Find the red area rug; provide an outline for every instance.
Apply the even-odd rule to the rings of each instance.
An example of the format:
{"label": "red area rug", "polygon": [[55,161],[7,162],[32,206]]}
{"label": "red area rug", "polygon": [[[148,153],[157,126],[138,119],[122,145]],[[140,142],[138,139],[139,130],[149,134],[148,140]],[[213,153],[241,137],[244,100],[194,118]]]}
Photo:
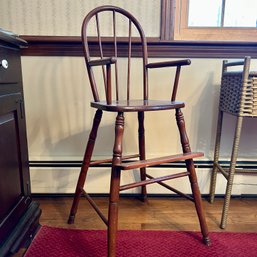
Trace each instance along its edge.
{"label": "red area rug", "polygon": [[[201,240],[201,234],[198,232],[185,232],[163,231],[119,231],[118,238],[117,257],[136,257],[140,256],[153,257],[172,257],[170,256],[180,257],[184,256],[191,257],[252,257],[257,256],[257,233],[241,233],[215,232],[209,233],[213,244],[208,247],[203,244]],[[107,249],[106,236],[106,231],[65,229],[42,226],[26,253],[24,257],[102,257],[106,256]]]}

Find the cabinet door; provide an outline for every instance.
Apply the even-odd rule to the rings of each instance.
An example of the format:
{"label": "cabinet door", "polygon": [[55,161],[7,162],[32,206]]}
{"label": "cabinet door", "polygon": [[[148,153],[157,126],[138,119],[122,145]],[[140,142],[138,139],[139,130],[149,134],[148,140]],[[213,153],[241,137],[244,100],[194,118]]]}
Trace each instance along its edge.
{"label": "cabinet door", "polygon": [[18,93],[1,96],[0,99],[0,245],[8,235],[12,229],[17,223],[31,201],[29,183],[28,160],[26,140],[25,124],[25,120],[23,112],[22,94]]}

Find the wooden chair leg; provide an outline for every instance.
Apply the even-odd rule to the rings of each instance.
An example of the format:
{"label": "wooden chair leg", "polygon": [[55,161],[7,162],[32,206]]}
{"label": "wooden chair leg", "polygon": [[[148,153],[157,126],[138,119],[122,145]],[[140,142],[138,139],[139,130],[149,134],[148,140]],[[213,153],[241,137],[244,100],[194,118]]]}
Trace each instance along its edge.
{"label": "wooden chair leg", "polygon": [[73,224],[77,210],[80,198],[83,191],[83,189],[85,182],[87,173],[90,163],[91,158],[95,143],[95,140],[97,136],[97,133],[102,116],[102,112],[101,110],[97,110],[95,114],[95,115],[92,128],[89,137],[87,145],[85,152],[81,169],[77,184],[75,193],[68,221],[69,224]]}
{"label": "wooden chair leg", "polygon": [[221,111],[219,111],[218,121],[217,128],[216,138],[214,155],[213,166],[211,177],[210,190],[210,200],[209,198],[210,203],[213,203],[214,201],[216,185],[217,176],[218,170],[217,166],[219,162],[220,146],[220,142],[222,127],[223,116],[223,112]]}
{"label": "wooden chair leg", "polygon": [[115,129],[115,141],[113,151],[112,172],[111,176],[110,193],[109,203],[108,226],[108,257],[115,257],[116,247],[116,243],[118,224],[118,206],[120,187],[120,169],[115,166],[121,163],[122,153],[122,141],[124,129],[124,120],[123,113],[118,113],[116,120]]}
{"label": "wooden chair leg", "polygon": [[198,184],[193,160],[192,159],[186,161],[187,169],[190,173],[190,175],[189,177],[192,191],[195,205],[202,233],[203,237],[203,241],[206,245],[210,245],[210,239],[208,234],[208,229],[205,217],[202,204],[202,200],[201,195]]}
{"label": "wooden chair leg", "polygon": [[[144,160],[146,159],[145,148],[145,142],[144,117],[144,112],[138,112],[138,121],[139,125],[138,132],[139,152],[140,156],[140,160]],[[141,187],[141,198],[143,202],[147,202],[147,190],[145,185]],[[140,176],[142,181],[145,180],[146,180],[146,168],[144,167],[140,169]]]}
{"label": "wooden chair leg", "polygon": [[[189,178],[190,180],[195,205],[198,217],[200,224],[201,230],[203,237],[203,241],[206,245],[210,245],[210,240],[208,234],[208,230],[202,205],[202,201],[200,192],[199,188],[195,171],[194,163],[192,159],[188,159],[190,160],[186,160],[186,163],[187,169],[190,174]],[[176,109],[176,117],[178,128],[179,130],[181,143],[184,154],[185,153],[191,152],[190,146],[188,138],[185,127],[185,123],[184,119],[183,114],[180,109]]]}
{"label": "wooden chair leg", "polygon": [[228,212],[231,196],[232,189],[235,171],[237,158],[238,154],[238,150],[240,139],[242,126],[243,118],[244,117],[240,116],[237,118],[237,122],[235,130],[234,139],[231,157],[230,166],[227,183],[225,197],[220,227],[223,229],[226,227]]}

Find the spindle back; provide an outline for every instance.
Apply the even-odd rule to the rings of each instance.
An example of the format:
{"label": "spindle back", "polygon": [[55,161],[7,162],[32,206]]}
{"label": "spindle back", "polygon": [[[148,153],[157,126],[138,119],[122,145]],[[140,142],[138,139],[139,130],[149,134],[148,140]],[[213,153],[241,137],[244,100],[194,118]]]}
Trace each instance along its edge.
{"label": "spindle back", "polygon": [[[120,100],[120,96],[126,94],[126,100],[130,100],[131,94],[131,77],[133,76],[131,67],[132,43],[133,38],[137,38],[136,44],[140,52],[138,55],[142,58],[142,83],[143,87],[142,94],[142,99],[147,100],[148,98],[148,84],[146,64],[147,64],[147,45],[144,33],[137,19],[128,12],[118,7],[112,6],[103,6],[93,9],[85,18],[82,25],[82,39],[86,64],[94,100],[96,102],[103,101],[100,96],[102,91],[99,86],[99,74],[95,70],[96,68],[101,69],[101,75],[107,104],[111,104],[113,100],[117,101]],[[121,67],[119,64],[119,57],[127,57],[126,65],[127,67],[126,74],[119,74]],[[95,42],[97,40],[98,51],[91,51],[91,43]],[[111,82],[113,76],[115,81],[115,86],[113,86]],[[124,34],[118,35],[118,29]],[[91,32],[93,31],[92,27],[94,27],[95,35]],[[111,71],[114,71],[114,76],[111,75]],[[100,30],[103,26],[104,31]],[[118,49],[118,43],[120,47]],[[110,26],[111,28],[106,28]]]}

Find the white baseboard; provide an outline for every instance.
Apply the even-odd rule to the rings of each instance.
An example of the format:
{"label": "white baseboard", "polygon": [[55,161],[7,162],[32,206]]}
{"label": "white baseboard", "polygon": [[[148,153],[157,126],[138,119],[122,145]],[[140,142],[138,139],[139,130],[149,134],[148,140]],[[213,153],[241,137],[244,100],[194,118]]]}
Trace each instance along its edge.
{"label": "white baseboard", "polygon": [[[33,194],[42,193],[62,194],[69,193],[74,193],[80,169],[79,167],[30,167],[31,185],[31,190]],[[110,168],[108,167],[99,167],[97,168],[93,167],[88,173],[87,183],[85,189],[89,193],[104,194],[109,192]],[[232,193],[233,195],[250,194],[257,194],[257,180],[255,175],[245,175],[235,174],[234,183]],[[197,168],[197,173],[199,186],[202,194],[208,194],[209,192],[211,168]],[[187,194],[191,194],[191,188],[187,177],[177,179],[168,181],[166,183]],[[184,168],[169,168],[162,167],[158,168],[148,168],[148,173],[154,176],[158,175],[163,176],[178,171],[184,171]],[[132,183],[135,179],[139,180],[139,173],[136,169],[132,171],[122,171],[121,184]],[[153,194],[171,194],[172,192],[156,184],[152,185],[147,185],[148,193]],[[217,195],[225,193],[226,181],[224,177],[220,174],[218,174],[216,190]],[[129,190],[122,192],[127,194],[139,193],[139,188]]]}

